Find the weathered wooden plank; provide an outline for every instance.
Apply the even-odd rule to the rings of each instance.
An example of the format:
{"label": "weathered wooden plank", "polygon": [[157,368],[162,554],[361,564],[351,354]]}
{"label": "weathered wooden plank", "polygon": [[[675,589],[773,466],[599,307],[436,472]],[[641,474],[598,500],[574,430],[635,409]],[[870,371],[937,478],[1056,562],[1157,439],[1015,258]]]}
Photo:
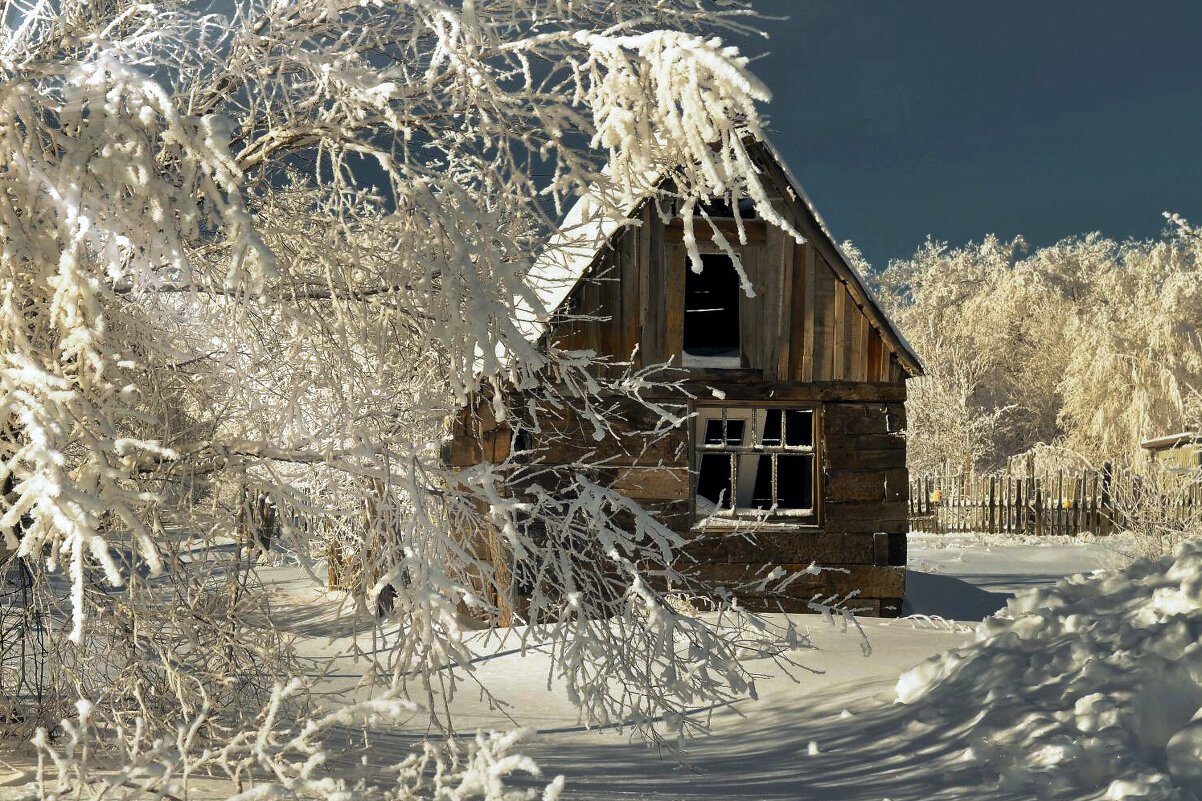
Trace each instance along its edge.
{"label": "weathered wooden plank", "polygon": [[653,362],[663,362],[668,359],[669,353],[666,331],[668,311],[668,267],[664,251],[663,224],[655,214],[649,213],[649,252],[647,265],[650,273],[648,310],[650,316],[647,337],[642,344],[647,349],[650,358]]}
{"label": "weathered wooden plank", "polygon": [[801,265],[802,273],[802,289],[803,343],[801,355],[801,365],[800,382],[812,382],[816,380],[815,371],[815,296],[814,277],[817,267],[815,260],[815,249],[808,241],[803,247],[804,258]]}
{"label": "weathered wooden plank", "polygon": [[649,388],[642,393],[645,398],[656,400],[684,400],[690,397],[711,398],[713,388],[721,391],[725,399],[735,401],[833,401],[846,400],[900,402],[905,400],[906,392],[904,383],[855,383],[831,381],[804,383],[779,383],[763,380],[760,372],[747,370],[707,371],[693,370],[678,390],[659,387]]}
{"label": "weathered wooden plank", "polygon": [[904,427],[904,405],[899,403],[871,403],[847,400],[836,400],[827,403],[824,407],[824,425],[828,435],[851,434],[881,434],[896,433]]}
{"label": "weathered wooden plank", "polygon": [[830,500],[825,506],[826,523],[829,527],[837,521],[845,523],[864,521],[868,522],[904,519],[906,515],[906,504],[901,501],[879,502],[847,502]]}
{"label": "weathered wooden plank", "polygon": [[792,254],[790,283],[792,288],[791,296],[787,304],[787,315],[788,335],[790,340],[788,362],[787,368],[781,371],[777,379],[781,381],[801,381],[802,376],[805,340],[804,339],[806,313],[805,298],[805,273],[806,245],[793,242],[791,246]]}
{"label": "weathered wooden plank", "polygon": [[846,322],[848,293],[842,281],[836,280],[833,285],[834,296],[833,301],[833,316],[831,354],[831,371],[829,378],[836,380],[847,380],[847,365],[846,356],[848,352]]}
{"label": "weathered wooden plank", "polygon": [[792,363],[793,355],[794,330],[793,325],[794,271],[795,242],[782,233],[780,242],[776,252],[774,264],[778,279],[775,326],[776,358],[766,371],[766,378],[785,382],[793,379]]}
{"label": "weathered wooden plank", "polygon": [[833,472],[826,476],[825,487],[826,499],[828,503],[850,502],[885,502],[887,477],[885,470],[869,470],[871,471]]}
{"label": "weathered wooden plank", "polygon": [[759,267],[759,255],[753,248],[742,254],[743,268],[756,292],[756,297],[748,297],[741,288],[739,291],[740,341],[741,356],[744,366],[758,371],[762,370],[765,362],[764,354],[766,347],[763,334],[766,296],[763,291],[762,282]]}
{"label": "weathered wooden plank", "polygon": [[627,226],[620,237],[618,251],[616,255],[621,288],[621,310],[620,314],[621,340],[621,355],[624,360],[629,357],[638,343],[640,314],[639,281],[639,265],[637,257],[638,228]]}
{"label": "weathered wooden plank", "polygon": [[896,434],[844,434],[828,432],[826,440],[827,451],[833,454],[853,454],[858,450],[884,450],[905,451],[905,438]]}
{"label": "weathered wooden plank", "polygon": [[659,225],[659,221],[653,217],[653,210],[650,203],[646,203],[641,210],[636,252],[639,293],[639,365],[644,367],[658,362],[652,341],[655,327],[653,319],[654,311],[652,306],[651,289],[653,268],[651,264],[652,252],[651,229],[653,225]]}
{"label": "weathered wooden plank", "polygon": [[867,344],[866,369],[867,373],[866,380],[870,382],[879,382],[883,381],[884,346],[879,334],[874,327],[870,332]]}
{"label": "weathered wooden plank", "polygon": [[848,379],[855,381],[867,381],[867,353],[868,323],[862,309],[856,307],[853,319],[852,349],[850,359]]}
{"label": "weathered wooden plank", "polygon": [[665,357],[671,359],[672,364],[679,366],[682,362],[685,272],[688,268],[685,248],[683,244],[669,242],[666,246],[666,318],[664,331],[665,343]]}
{"label": "weathered wooden plank", "polygon": [[[743,223],[747,244],[763,244],[771,234],[767,223],[761,220],[744,220]],[[736,246],[740,244],[737,226],[734,220],[712,219],[713,226],[718,228],[724,238],[732,245]],[[683,220],[677,219],[667,223],[664,234],[667,242],[683,242],[684,234]],[[712,225],[698,215],[694,222],[694,235],[698,242],[713,240]]]}
{"label": "weathered wooden plank", "polygon": [[607,250],[598,273],[598,307],[597,314],[601,319],[595,323],[598,329],[597,346],[597,353],[618,361],[627,355],[623,352],[621,338],[621,287],[616,250],[612,249]]}
{"label": "weathered wooden plank", "polygon": [[835,276],[825,261],[818,258],[815,262],[814,277],[814,297],[813,312],[815,332],[814,337],[814,380],[837,380],[834,371],[834,350]]}
{"label": "weathered wooden plank", "polygon": [[868,511],[865,507],[877,507],[878,503],[860,505],[862,514],[850,517],[841,515],[828,518],[824,523],[824,527],[828,534],[875,533],[879,532],[894,533],[905,533],[909,527],[909,518],[903,514],[899,515],[895,512],[890,517],[878,517]]}
{"label": "weathered wooden plank", "polygon": [[[818,593],[842,595],[858,589],[865,598],[903,597],[904,593],[905,577],[905,568],[855,564],[839,565],[843,570],[824,571],[816,575],[804,573],[784,590],[787,597],[806,598]],[[761,565],[714,564],[697,566],[693,571],[698,577],[721,584],[734,584],[753,581],[762,576]],[[783,564],[779,566],[789,572],[804,572],[808,564]]]}
{"label": "weathered wooden plank", "polygon": [[684,557],[707,563],[778,563],[869,564],[873,560],[873,537],[872,533],[854,534],[831,534],[823,532],[798,532],[718,533],[695,530],[688,535],[688,541],[681,551]]}
{"label": "weathered wooden plank", "polygon": [[687,465],[678,467],[628,468],[618,469],[610,487],[615,490],[635,499],[685,500],[689,498],[690,486],[688,469]]}

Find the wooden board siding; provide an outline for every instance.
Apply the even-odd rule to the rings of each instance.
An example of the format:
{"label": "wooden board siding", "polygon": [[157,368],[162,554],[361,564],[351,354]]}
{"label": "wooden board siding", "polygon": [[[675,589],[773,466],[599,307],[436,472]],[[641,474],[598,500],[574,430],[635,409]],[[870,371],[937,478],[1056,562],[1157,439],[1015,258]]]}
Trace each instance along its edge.
{"label": "wooden board siding", "polygon": [[[838,274],[814,240],[799,244],[781,230],[758,222],[753,228],[760,234],[738,249],[756,296],[740,298],[742,367],[758,371],[762,380],[781,382],[847,382],[899,383],[908,376],[905,368],[865,309],[865,299]],[[665,226],[651,204],[643,205],[632,222],[603,249],[573,291],[548,335],[560,347],[591,350],[616,362],[625,361],[638,346],[637,367],[669,361],[680,366],[683,329],[683,290],[687,263],[679,224]],[[702,252],[716,252],[716,246],[701,241]],[[798,214],[786,214],[798,226],[805,220]],[[796,204],[782,203],[786,213]]]}

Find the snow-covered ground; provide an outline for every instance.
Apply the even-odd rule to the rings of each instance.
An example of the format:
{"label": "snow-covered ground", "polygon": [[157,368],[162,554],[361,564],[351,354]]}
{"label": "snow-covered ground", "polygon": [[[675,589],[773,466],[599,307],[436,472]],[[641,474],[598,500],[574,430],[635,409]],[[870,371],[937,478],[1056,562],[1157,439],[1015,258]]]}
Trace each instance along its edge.
{"label": "snow-covered ground", "polygon": [[[1063,577],[1115,563],[1109,543],[1051,540],[1025,543],[962,537],[916,537],[911,545],[913,609],[916,619],[862,621],[871,649],[865,656],[859,635],[806,617],[813,648],[796,654],[798,661],[815,672],[800,672],[795,681],[764,663],[765,677],[758,682],[760,699],[713,712],[713,734],[673,751],[655,749],[616,729],[584,731],[563,691],[546,688],[547,656],[511,653],[504,643],[489,643],[489,633],[476,634],[478,650],[486,656],[477,665],[477,678],[511,705],[502,710],[492,709],[476,692],[460,692],[450,704],[461,729],[529,727],[523,751],[536,759],[547,776],[565,775],[568,799],[607,799],[893,799],[1031,798],[1028,788],[999,790],[996,778],[965,758],[965,726],[932,726],[932,710],[896,703],[898,679],[909,669],[935,655],[972,643],[980,619],[1002,607],[1014,591],[1052,584]],[[365,759],[378,765],[394,761],[425,729],[376,733],[365,747],[357,736],[337,759],[349,768]],[[297,613],[298,632],[321,639],[345,629],[345,623]],[[293,577],[287,595],[299,605],[305,591],[317,602],[328,603],[316,589]],[[962,700],[976,711],[985,700],[968,692]],[[337,638],[319,648],[325,654],[338,647]],[[341,675],[355,675],[352,664]]]}
{"label": "snow-covered ground", "polygon": [[979,621],[1003,608],[1009,598],[1021,591],[1052,584],[1065,576],[1120,566],[1130,560],[1124,554],[1134,550],[1131,544],[1119,538],[1026,537],[974,534],[912,534],[908,537],[909,569],[903,613],[935,615],[950,619]]}
{"label": "snow-covered ground", "polygon": [[[1119,562],[1109,542],[1048,540],[1022,543],[979,537],[920,537],[911,541],[910,620],[862,620],[870,650],[858,633],[806,617],[812,647],[794,655],[807,669],[790,678],[763,660],[758,699],[712,711],[712,735],[690,742],[683,749],[655,749],[617,728],[585,731],[561,687],[547,687],[547,655],[537,651],[523,655],[488,631],[474,635],[478,679],[509,705],[499,710],[467,687],[448,702],[460,731],[529,729],[520,750],[538,761],[547,779],[563,774],[569,799],[811,799],[815,801],[1013,799],[1193,798],[1171,787],[1165,746],[1175,736],[1177,775],[1202,739],[1179,735],[1202,700],[1186,651],[1202,634],[1202,615],[1179,587],[1192,562],[1178,566],[1176,574],[1137,565],[1137,577],[1105,579],[1081,575]],[[278,623],[298,635],[303,651],[315,659],[349,652],[350,636],[368,634],[372,621],[338,616],[336,595],[325,593],[317,580],[294,568],[269,568],[264,576],[275,588]],[[427,733],[423,717],[365,738],[349,729],[333,745],[332,761],[345,773],[396,763]],[[363,696],[357,664],[343,655],[319,688],[330,705]],[[979,619],[1005,605],[1012,593],[1034,589],[1011,606],[1019,621],[993,621],[979,631]],[[1168,631],[1165,616],[1185,612],[1187,631]],[[1111,618],[1092,621],[1091,609]]]}

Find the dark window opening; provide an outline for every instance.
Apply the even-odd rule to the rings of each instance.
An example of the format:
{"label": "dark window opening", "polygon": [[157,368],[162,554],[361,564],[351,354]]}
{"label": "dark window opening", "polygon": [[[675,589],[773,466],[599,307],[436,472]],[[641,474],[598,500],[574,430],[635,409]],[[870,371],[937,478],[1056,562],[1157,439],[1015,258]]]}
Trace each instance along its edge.
{"label": "dark window opening", "polygon": [[785,444],[790,447],[813,447],[813,433],[812,410],[785,410]]}
{"label": "dark window opening", "polygon": [[708,501],[709,511],[732,508],[733,489],[732,476],[732,464],[733,456],[724,454],[704,454],[700,460],[697,490],[698,505],[703,500]]}
{"label": "dark window opening", "polygon": [[704,441],[706,445],[732,445],[737,446],[742,444],[745,425],[745,420],[715,419],[707,421]]}
{"label": "dark window opening", "polygon": [[518,428],[513,436],[511,447],[511,461],[517,463],[527,463],[531,460],[533,448],[532,434],[526,429],[522,428]]}
{"label": "dark window opening", "polygon": [[813,457],[809,455],[777,455],[776,462],[777,508],[790,510],[813,508],[813,480],[812,471]]}
{"label": "dark window opening", "polygon": [[694,443],[697,471],[695,490],[698,514],[704,517],[748,511],[804,517],[814,515],[816,474],[815,433],[816,416],[814,409],[758,409],[743,407],[706,407],[698,411]]}
{"label": "dark window opening", "polygon": [[740,305],[741,283],[730,256],[707,254],[702,256],[702,272],[694,272],[691,264],[686,268],[683,329],[683,347],[685,355],[703,358],[738,358],[740,351]]}
{"label": "dark window opening", "polygon": [[770,409],[766,411],[765,421],[761,438],[761,444],[765,446],[778,447],[782,445],[781,432],[781,426],[782,410],[778,409]]}
{"label": "dark window opening", "polygon": [[758,510],[772,509],[773,505],[773,457],[769,455],[754,457],[757,459],[755,479],[750,507]]}

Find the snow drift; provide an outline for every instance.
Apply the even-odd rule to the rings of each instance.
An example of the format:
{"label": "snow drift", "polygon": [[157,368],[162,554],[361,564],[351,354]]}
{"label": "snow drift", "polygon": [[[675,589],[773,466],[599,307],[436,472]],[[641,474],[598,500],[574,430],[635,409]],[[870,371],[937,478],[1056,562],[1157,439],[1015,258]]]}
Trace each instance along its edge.
{"label": "snow drift", "polygon": [[1002,789],[1038,792],[1040,798],[1081,797],[1081,790],[1096,790],[1099,798],[1199,801],[1202,797],[1202,542],[1189,542],[1163,561],[1138,560],[1123,569],[1071,576],[1048,588],[1029,591],[1009,601],[1007,609],[982,623],[975,643],[930,659],[899,677],[896,700],[916,707],[915,714],[929,724],[962,733],[968,745],[963,758],[996,775]]}

